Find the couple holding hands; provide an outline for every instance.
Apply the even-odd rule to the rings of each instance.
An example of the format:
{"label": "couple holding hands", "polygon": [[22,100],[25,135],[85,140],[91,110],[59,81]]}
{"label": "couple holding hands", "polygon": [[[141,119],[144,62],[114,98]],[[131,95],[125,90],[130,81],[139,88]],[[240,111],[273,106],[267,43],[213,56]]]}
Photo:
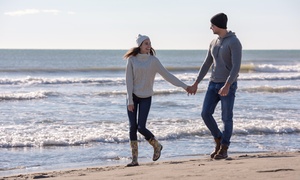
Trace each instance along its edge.
{"label": "couple holding hands", "polygon": [[[209,83],[203,103],[201,115],[204,122],[214,138],[215,144],[215,148],[210,156],[214,159],[224,159],[228,157],[227,153],[233,129],[233,110],[235,97],[235,93],[237,88],[237,79],[241,64],[242,48],[241,44],[234,32],[227,30],[227,14],[220,13],[213,16],[210,21],[212,23],[210,28],[218,37],[211,42],[205,59],[192,86],[188,86],[172,74],[166,70],[155,55],[155,50],[152,48],[150,38],[144,35],[138,35],[136,40],[137,46],[129,50],[123,57],[127,60],[126,71],[127,103],[127,112],[129,120],[129,128],[130,144],[132,152],[132,162],[127,165],[129,167],[134,166],[138,166],[138,147],[137,132],[141,133],[145,138],[154,148],[153,161],[159,160],[163,147],[151,132],[146,127],[147,118],[150,109],[153,92],[153,86],[156,73],[158,73],[167,81],[175,86],[184,88],[188,94],[196,94],[198,85],[203,79],[211,68],[211,74]],[[218,102],[221,102],[222,117],[222,121],[224,125],[224,130],[220,130],[213,116],[213,114]]]}

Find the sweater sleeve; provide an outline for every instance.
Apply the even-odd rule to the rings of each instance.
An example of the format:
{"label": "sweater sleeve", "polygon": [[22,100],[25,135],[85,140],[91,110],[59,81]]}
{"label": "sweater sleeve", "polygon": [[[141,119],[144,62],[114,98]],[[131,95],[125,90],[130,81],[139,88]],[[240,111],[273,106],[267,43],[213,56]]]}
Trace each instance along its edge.
{"label": "sweater sleeve", "polygon": [[211,50],[210,52],[211,46],[208,51],[207,55],[204,62],[203,63],[198,73],[198,75],[196,80],[199,84],[200,82],[200,80],[201,82],[209,70],[211,66],[213,63],[213,58],[211,54]]}
{"label": "sweater sleeve", "polygon": [[178,87],[182,87],[183,89],[187,89],[188,86],[177,78],[177,77],[172,74],[167,70],[164,67],[157,58],[155,62],[157,72],[167,81],[171,83],[173,85]]}
{"label": "sweater sleeve", "polygon": [[127,105],[131,105],[135,104],[133,102],[133,76],[134,78],[133,73],[133,68],[131,59],[130,58],[127,60],[126,71],[126,79],[127,95]]}
{"label": "sweater sleeve", "polygon": [[231,52],[232,68],[226,82],[230,83],[231,84],[237,79],[241,64],[242,52],[242,48],[241,44],[237,38],[232,44],[230,47]]}

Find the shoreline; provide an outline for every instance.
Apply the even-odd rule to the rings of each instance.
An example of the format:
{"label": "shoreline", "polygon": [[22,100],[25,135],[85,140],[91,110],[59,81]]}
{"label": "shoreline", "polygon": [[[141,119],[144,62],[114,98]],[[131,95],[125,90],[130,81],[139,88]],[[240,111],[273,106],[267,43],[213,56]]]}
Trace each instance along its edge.
{"label": "shoreline", "polygon": [[294,152],[280,152],[258,153],[238,154],[230,155],[226,160],[212,160],[207,156],[194,157],[153,162],[140,163],[140,166],[132,167],[125,167],[125,165],[91,167],[75,169],[68,169],[35,173],[21,174],[17,175],[0,177],[0,180],[25,179],[69,180],[74,179],[82,180],[101,179],[179,179],[231,179],[270,179],[274,178],[281,179],[287,179],[291,180],[300,178],[300,151],[296,151]]}

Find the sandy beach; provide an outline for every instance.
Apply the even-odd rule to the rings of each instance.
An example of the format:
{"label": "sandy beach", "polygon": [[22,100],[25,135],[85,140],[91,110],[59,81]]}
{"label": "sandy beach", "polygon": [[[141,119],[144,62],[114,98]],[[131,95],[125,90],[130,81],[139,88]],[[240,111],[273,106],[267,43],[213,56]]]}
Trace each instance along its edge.
{"label": "sandy beach", "polygon": [[28,174],[24,174],[0,178],[1,180],[24,179],[74,180],[82,180],[115,179],[127,180],[130,179],[134,180],[141,179],[189,179],[193,180],[200,179],[256,179],[277,179],[300,180],[300,151],[296,152],[277,152],[261,154],[247,154],[233,155],[224,160],[212,160],[206,156],[197,158],[167,161],[162,161],[147,163],[142,163],[137,167],[113,166],[87,168],[46,172]]}

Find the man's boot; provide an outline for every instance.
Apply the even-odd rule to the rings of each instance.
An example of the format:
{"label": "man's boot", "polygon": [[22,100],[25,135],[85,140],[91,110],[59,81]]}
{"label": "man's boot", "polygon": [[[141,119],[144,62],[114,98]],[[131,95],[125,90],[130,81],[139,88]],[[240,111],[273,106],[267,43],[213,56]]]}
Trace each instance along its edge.
{"label": "man's boot", "polygon": [[132,162],[128,164],[127,163],[127,167],[137,166],[139,165],[138,162],[138,141],[131,141],[130,144],[132,152]]}
{"label": "man's boot", "polygon": [[162,151],[163,147],[154,137],[152,138],[149,140],[148,139],[149,145],[150,143],[153,147],[154,148],[153,161],[155,161],[159,159],[161,154],[161,149]]}
{"label": "man's boot", "polygon": [[226,159],[228,156],[227,152],[228,148],[228,147],[229,146],[225,145],[222,144],[220,149],[216,155],[215,155],[214,159],[218,160],[221,159]]}
{"label": "man's boot", "polygon": [[214,139],[215,141],[215,150],[210,154],[211,158],[214,158],[216,154],[217,154],[220,149],[221,143],[221,136],[220,138],[216,138]]}

